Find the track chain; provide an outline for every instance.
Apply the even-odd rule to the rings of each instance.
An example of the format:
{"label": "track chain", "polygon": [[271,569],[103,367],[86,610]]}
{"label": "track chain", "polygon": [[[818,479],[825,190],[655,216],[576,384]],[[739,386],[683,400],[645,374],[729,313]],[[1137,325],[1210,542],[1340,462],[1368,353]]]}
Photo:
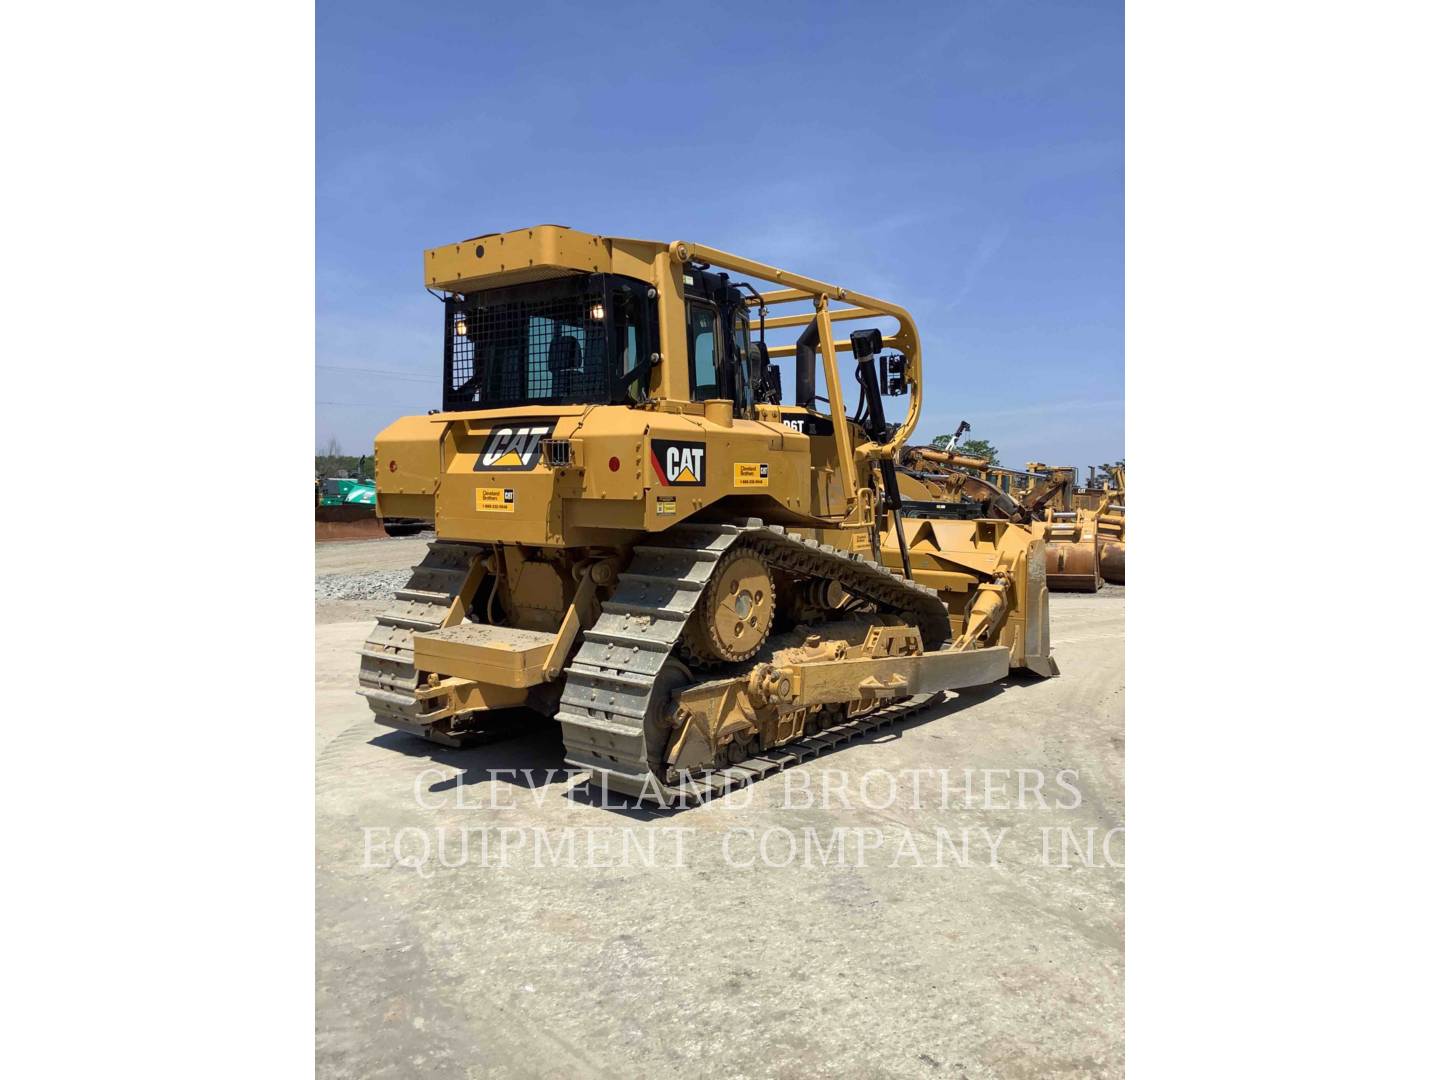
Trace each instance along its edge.
{"label": "track chain", "polygon": [[358,692],[367,699],[376,722],[450,745],[461,746],[461,739],[421,719],[421,702],[415,698],[418,676],[414,666],[413,633],[439,629],[466,578],[472,560],[483,551],[479,546],[459,543],[431,542],[426,557],[413,568],[406,585],[395,593],[395,605],[381,615],[362,649]]}
{"label": "track chain", "polygon": [[[771,566],[803,575],[835,579],[853,596],[873,602],[884,612],[906,616],[918,626],[927,649],[939,647],[949,635],[948,612],[936,593],[868,559],[751,519],[744,525],[680,525],[634,548],[631,563],[595,624],[583,634],[581,646],[566,671],[559,712],[568,764],[591,770],[591,783],[632,796],[666,798],[674,794],[654,775],[668,732],[664,683],[656,683],[722,554],[739,541],[760,552]],[[862,724],[849,737],[887,721],[882,718],[902,702],[709,774],[760,774],[778,768],[771,755],[817,752],[835,743],[826,736]]]}

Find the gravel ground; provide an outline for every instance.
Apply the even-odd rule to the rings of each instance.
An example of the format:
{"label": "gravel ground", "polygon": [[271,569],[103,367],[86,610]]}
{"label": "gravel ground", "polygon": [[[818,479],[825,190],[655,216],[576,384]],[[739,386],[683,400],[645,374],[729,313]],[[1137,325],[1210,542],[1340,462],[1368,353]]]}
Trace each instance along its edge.
{"label": "gravel ground", "polygon": [[[538,720],[508,739],[455,751],[376,726],[355,690],[358,652],[384,599],[328,599],[386,587],[424,554],[424,541],[403,540],[317,545],[316,661],[317,1072],[324,1079],[658,1077],[699,1071],[738,1078],[965,1077],[974,1080],[1122,1077],[1124,1063],[1124,589],[1053,596],[1052,640],[1062,676],[1047,680],[1015,678],[953,696],[917,718],[698,808],[662,815],[599,804],[567,773],[557,724]],[[964,862],[931,858],[938,831],[955,836],[975,829],[974,854]],[[1046,858],[1045,837],[1063,828],[1074,834],[1073,857]],[[809,857],[812,832],[817,846],[848,836],[843,861]],[[968,769],[979,801],[947,801]],[[1041,778],[1045,802],[1019,795],[1024,774]],[[863,857],[854,839],[863,832],[882,846]],[[542,843],[564,844],[572,855],[541,858]],[[905,784],[903,798],[886,801],[885,778]],[[904,837],[914,837],[922,856],[901,856]],[[685,831],[684,859],[672,830]],[[823,801],[829,787],[849,797]]]}
{"label": "gravel ground", "polygon": [[403,588],[411,573],[407,570],[382,570],[353,574],[340,574],[322,575],[315,577],[315,598],[317,602],[344,600],[364,600],[387,599],[398,589]]}
{"label": "gravel ground", "polygon": [[1057,602],[1066,602],[1072,599],[1096,599],[1109,601],[1114,600],[1123,601],[1125,597],[1125,586],[1107,583],[1095,593],[1067,592],[1061,592],[1052,590],[1050,594],[1052,605]]}

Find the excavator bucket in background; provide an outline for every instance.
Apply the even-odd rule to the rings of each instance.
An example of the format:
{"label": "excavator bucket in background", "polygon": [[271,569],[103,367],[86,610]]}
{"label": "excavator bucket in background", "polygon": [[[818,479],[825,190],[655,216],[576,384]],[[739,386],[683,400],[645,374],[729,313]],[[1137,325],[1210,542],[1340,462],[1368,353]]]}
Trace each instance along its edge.
{"label": "excavator bucket in background", "polygon": [[1125,545],[1123,540],[1111,541],[1102,539],[1100,543],[1100,572],[1105,581],[1114,584],[1121,585],[1125,584]]}
{"label": "excavator bucket in background", "polygon": [[1059,591],[1097,592],[1102,586],[1101,557],[1094,521],[1087,510],[1051,511],[1045,530],[1046,544],[1045,554],[1047,581],[1050,588]]}
{"label": "excavator bucket in background", "polygon": [[1048,587],[1056,591],[1096,592],[1105,584],[1100,569],[1101,560],[1094,512],[1083,507],[1083,497],[1076,489],[1077,470],[1073,467],[1052,467],[1040,462],[1027,462],[1027,471],[1043,478],[1040,482],[1056,490],[1045,516],[1046,563]]}

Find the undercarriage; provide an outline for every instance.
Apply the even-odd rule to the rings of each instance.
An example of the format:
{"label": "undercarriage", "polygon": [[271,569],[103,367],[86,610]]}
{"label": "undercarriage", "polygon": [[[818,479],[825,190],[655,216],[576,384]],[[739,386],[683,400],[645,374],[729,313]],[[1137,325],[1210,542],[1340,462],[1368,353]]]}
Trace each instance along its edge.
{"label": "undercarriage", "polygon": [[[740,783],[894,720],[947,689],[993,682],[1007,674],[1011,650],[987,641],[1004,617],[986,604],[972,603],[975,625],[963,648],[951,648],[952,613],[935,590],[905,579],[864,556],[753,521],[719,525],[683,524],[619,554],[597,551],[555,553],[550,566],[525,553],[479,544],[434,543],[362,650],[361,689],[377,721],[446,745],[461,746],[492,710],[523,706],[555,717],[561,723],[568,765],[589,770],[593,784],[630,796],[667,801]],[[518,567],[532,578],[518,590],[531,606],[521,606],[503,584]]]}

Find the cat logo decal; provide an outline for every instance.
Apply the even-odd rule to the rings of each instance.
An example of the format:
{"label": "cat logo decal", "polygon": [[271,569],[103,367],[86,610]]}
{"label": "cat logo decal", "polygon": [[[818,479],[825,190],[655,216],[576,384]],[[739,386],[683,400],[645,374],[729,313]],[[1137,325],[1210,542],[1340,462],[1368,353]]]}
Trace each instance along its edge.
{"label": "cat logo decal", "polygon": [[519,420],[494,428],[488,436],[474,467],[475,471],[530,471],[540,459],[541,442],[553,432],[554,421],[539,421]]}
{"label": "cat logo decal", "polygon": [[659,482],[665,486],[703,486],[706,481],[706,445],[702,442],[676,441],[655,439],[651,444],[651,461]]}

